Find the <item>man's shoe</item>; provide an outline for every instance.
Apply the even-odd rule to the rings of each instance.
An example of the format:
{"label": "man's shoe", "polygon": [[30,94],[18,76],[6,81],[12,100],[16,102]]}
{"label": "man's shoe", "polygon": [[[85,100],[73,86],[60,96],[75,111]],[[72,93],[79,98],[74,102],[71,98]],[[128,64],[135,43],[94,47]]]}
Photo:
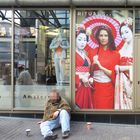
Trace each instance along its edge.
{"label": "man's shoe", "polygon": [[64,139],[69,137],[70,133],[70,131],[64,131],[64,133],[62,133],[62,138]]}
{"label": "man's shoe", "polygon": [[58,135],[57,134],[54,134],[47,136],[43,139],[46,140],[55,140],[56,139]]}

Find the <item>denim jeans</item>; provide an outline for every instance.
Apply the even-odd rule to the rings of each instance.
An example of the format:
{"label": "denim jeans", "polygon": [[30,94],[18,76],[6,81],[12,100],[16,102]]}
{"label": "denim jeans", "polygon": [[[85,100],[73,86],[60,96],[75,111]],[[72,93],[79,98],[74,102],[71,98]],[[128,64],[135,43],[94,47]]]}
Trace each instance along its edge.
{"label": "denim jeans", "polygon": [[[55,65],[55,69],[56,77],[57,84],[61,84],[64,80],[64,67],[65,63],[64,65],[65,59],[61,58],[55,58],[54,61]],[[64,63],[61,62],[62,60],[63,62]]]}
{"label": "denim jeans", "polygon": [[56,119],[48,121],[43,122],[40,124],[41,134],[45,137],[53,134],[52,130],[61,126],[62,132],[63,133],[65,131],[70,131],[70,117],[69,113],[65,110],[61,110],[61,112],[60,112],[58,117]]}

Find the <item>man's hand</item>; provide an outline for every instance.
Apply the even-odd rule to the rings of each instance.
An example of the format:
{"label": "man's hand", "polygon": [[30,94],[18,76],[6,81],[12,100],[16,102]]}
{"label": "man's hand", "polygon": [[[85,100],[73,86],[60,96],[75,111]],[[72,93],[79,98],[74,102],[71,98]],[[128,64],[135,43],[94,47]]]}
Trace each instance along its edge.
{"label": "man's hand", "polygon": [[39,124],[40,124],[44,121],[40,121],[38,122],[36,123]]}
{"label": "man's hand", "polygon": [[53,115],[53,118],[55,118],[59,115],[59,111],[55,111]]}

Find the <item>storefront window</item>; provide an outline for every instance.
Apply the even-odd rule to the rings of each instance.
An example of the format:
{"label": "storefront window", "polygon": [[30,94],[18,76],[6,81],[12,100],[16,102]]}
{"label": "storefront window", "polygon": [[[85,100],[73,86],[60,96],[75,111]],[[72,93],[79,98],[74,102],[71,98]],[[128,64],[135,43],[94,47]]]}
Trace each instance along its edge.
{"label": "storefront window", "polygon": [[9,32],[9,31],[11,27],[11,18],[12,12],[9,10],[0,10],[0,109],[10,109],[12,106],[12,101],[11,94],[12,96],[11,83],[11,36]]}
{"label": "storefront window", "polygon": [[136,10],[135,15],[135,33],[140,33],[140,11],[138,10]]}
{"label": "storefront window", "polygon": [[15,39],[14,54],[14,58],[15,80],[16,78],[15,87],[15,108],[42,109],[47,98],[50,90],[55,88],[59,90],[68,99],[70,95],[69,90],[70,76],[69,71],[70,73],[70,56],[69,33],[69,11],[65,10],[36,10],[38,11],[32,10],[15,10],[14,14],[15,30]]}
{"label": "storefront window", "polygon": [[76,10],[76,39],[75,68],[76,82],[75,89],[76,87],[75,98],[75,108],[79,110],[80,109],[99,109],[128,110],[132,110],[132,96],[133,88],[132,90],[133,78],[133,18],[133,12],[128,10]]}

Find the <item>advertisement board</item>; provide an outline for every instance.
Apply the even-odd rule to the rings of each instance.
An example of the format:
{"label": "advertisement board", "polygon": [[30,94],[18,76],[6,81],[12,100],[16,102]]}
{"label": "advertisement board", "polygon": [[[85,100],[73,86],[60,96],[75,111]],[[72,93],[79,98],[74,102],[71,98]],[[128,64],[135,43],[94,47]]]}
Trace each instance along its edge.
{"label": "advertisement board", "polygon": [[76,28],[75,33],[76,37],[75,56],[75,108],[79,110],[84,109],[100,109],[105,110],[103,109],[124,110],[132,110],[132,102],[133,96],[132,98],[133,88],[132,89],[133,81],[133,18],[133,14],[132,10],[76,10]]}

